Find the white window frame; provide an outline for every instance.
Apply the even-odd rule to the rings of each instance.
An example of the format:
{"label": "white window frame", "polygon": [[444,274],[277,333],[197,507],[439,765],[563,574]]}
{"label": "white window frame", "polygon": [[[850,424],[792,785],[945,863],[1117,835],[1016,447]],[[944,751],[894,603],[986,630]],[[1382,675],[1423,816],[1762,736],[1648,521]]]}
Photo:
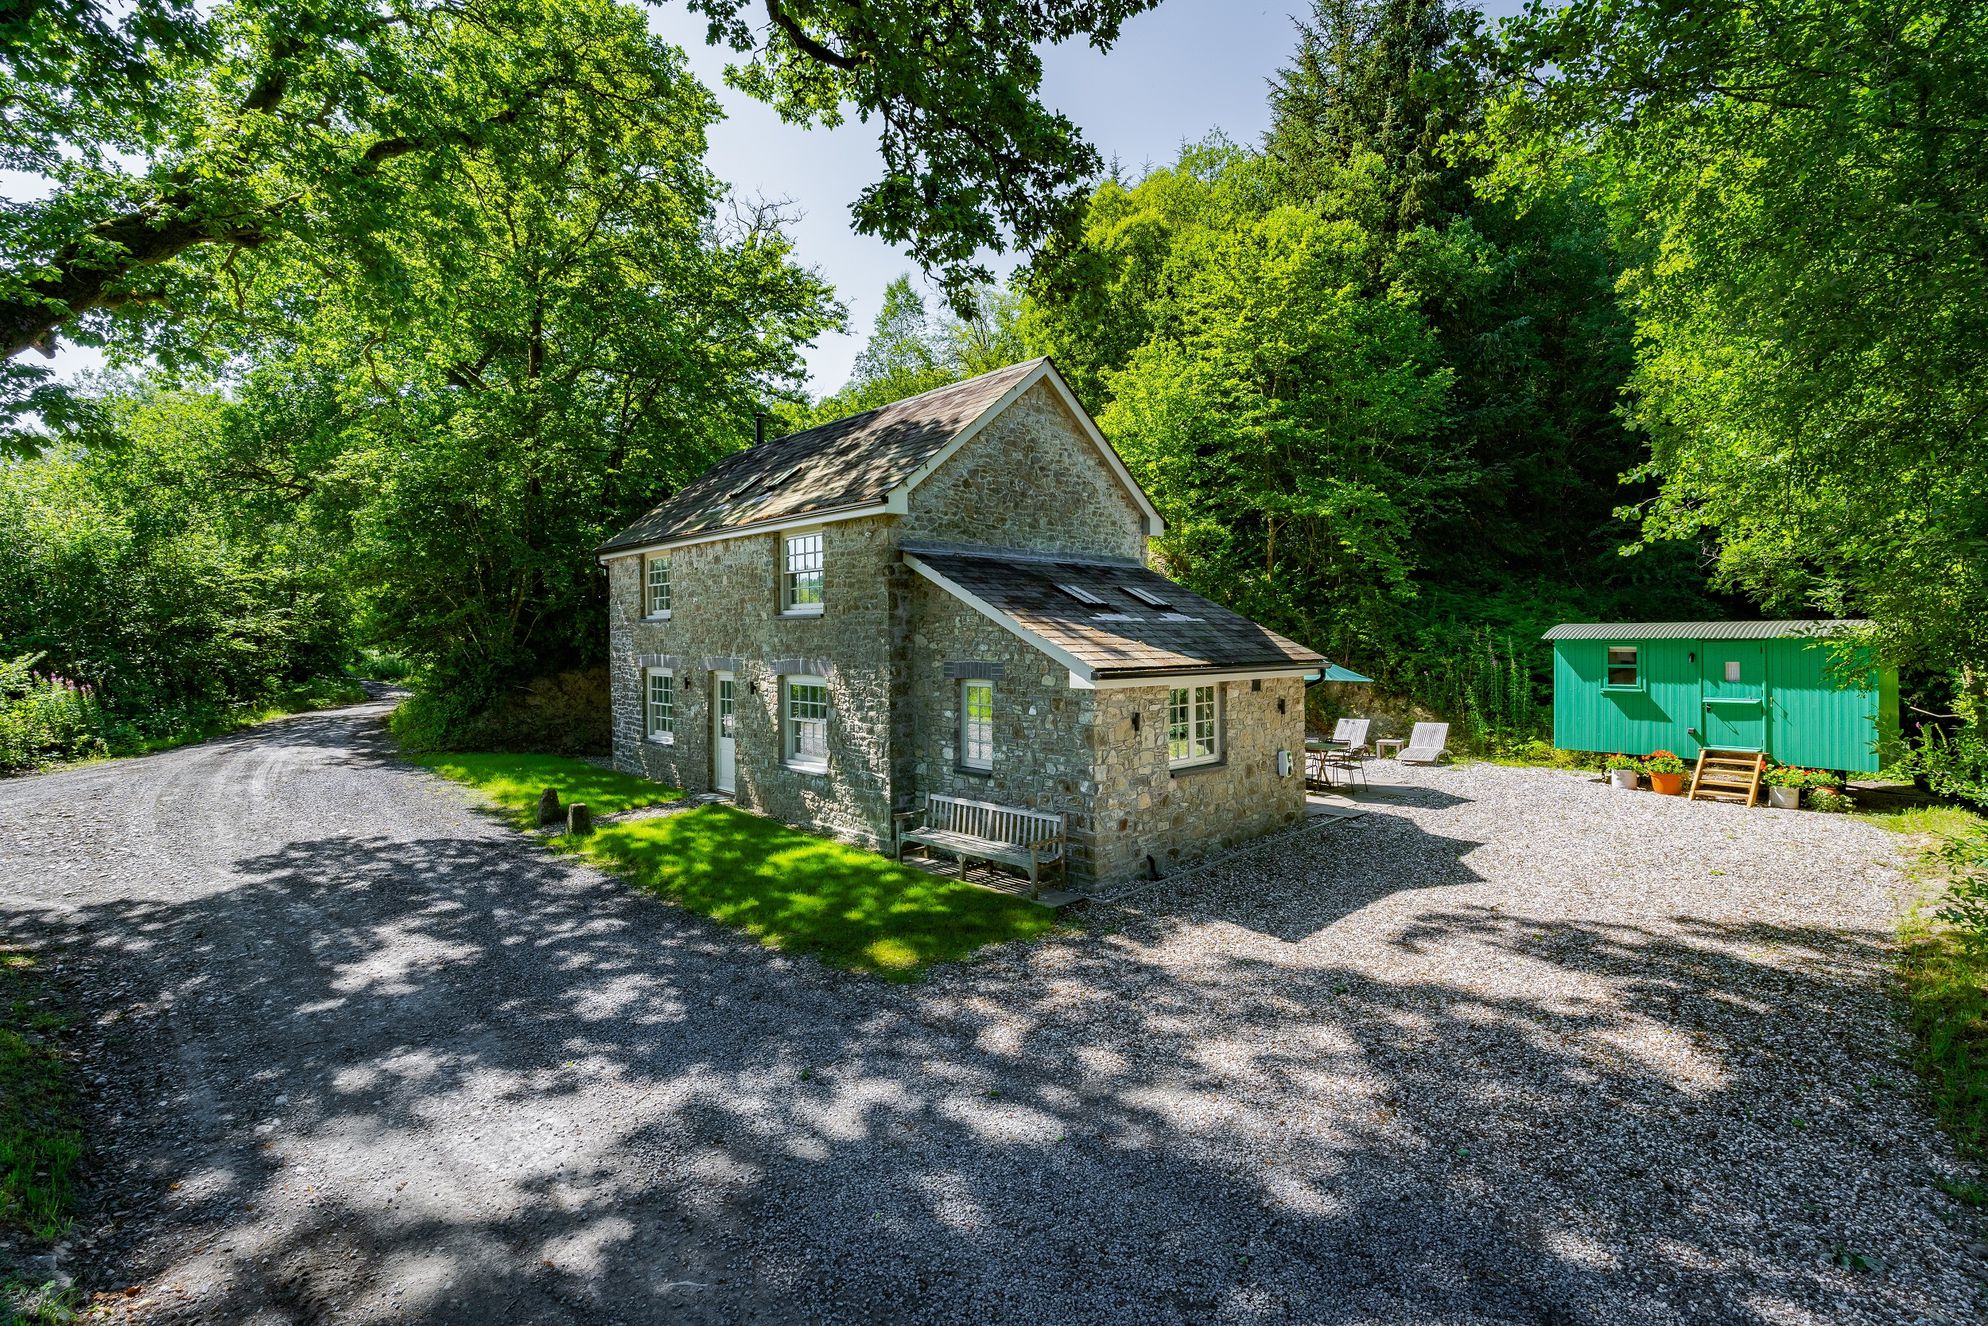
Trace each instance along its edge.
{"label": "white window frame", "polygon": [[[1222,759],[1223,743],[1223,687],[1219,682],[1168,688],[1166,731],[1169,767],[1174,770],[1218,764]],[[1176,732],[1186,748],[1177,754]]]}
{"label": "white window frame", "polygon": [[[677,715],[675,678],[673,670],[665,668],[646,668],[643,675],[643,709],[646,740],[663,745],[674,745]],[[663,682],[660,711],[657,681]]]}
{"label": "white window frame", "polygon": [[[824,612],[825,590],[825,532],[821,527],[786,531],[780,539],[780,611],[783,616],[819,616]],[[805,601],[799,596],[802,577],[812,575],[814,582],[814,599]]]}
{"label": "white window frame", "polygon": [[[1641,669],[1640,647],[1636,645],[1611,644],[1604,647],[1604,674],[1603,681],[1605,690],[1630,691],[1643,690],[1643,675]],[[1621,682],[1614,681],[1614,673],[1626,669],[1633,675],[1629,681]],[[1627,661],[1616,662],[1617,654],[1628,654]]]}
{"label": "white window frame", "polygon": [[[642,586],[644,614],[645,620],[668,620],[671,616],[671,586],[669,560],[668,554],[651,554],[642,559]],[[657,607],[657,588],[661,589],[662,605]],[[662,573],[660,582],[655,574],[659,569]]]}
{"label": "white window frame", "polygon": [[[826,773],[828,765],[828,730],[833,708],[827,680],[819,676],[793,674],[781,677],[779,695],[783,763],[789,768],[808,773]],[[821,692],[819,716],[797,717],[795,690],[800,687],[819,688]],[[803,724],[819,723],[821,749],[817,752],[803,750]]]}
{"label": "white window frame", "polygon": [[[991,772],[994,761],[994,697],[993,682],[989,679],[968,678],[960,680],[959,699],[959,768],[980,772]],[[975,720],[973,700],[976,693],[985,693],[984,722]]]}

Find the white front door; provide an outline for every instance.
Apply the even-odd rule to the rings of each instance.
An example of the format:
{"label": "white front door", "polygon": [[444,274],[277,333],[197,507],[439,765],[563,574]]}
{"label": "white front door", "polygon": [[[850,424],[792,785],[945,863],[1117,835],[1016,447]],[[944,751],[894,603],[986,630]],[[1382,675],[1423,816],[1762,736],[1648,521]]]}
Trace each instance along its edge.
{"label": "white front door", "polygon": [[729,793],[735,792],[736,776],[735,724],[735,678],[732,672],[717,672],[713,674],[712,735],[713,759],[713,784],[716,790]]}

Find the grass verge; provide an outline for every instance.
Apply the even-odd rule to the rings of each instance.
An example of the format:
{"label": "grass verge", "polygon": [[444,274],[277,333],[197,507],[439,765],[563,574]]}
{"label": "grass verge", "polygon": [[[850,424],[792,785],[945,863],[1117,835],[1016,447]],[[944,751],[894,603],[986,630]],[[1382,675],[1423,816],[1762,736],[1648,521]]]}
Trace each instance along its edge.
{"label": "grass verge", "polygon": [[33,957],[20,951],[0,948],[0,1226],[21,1231],[35,1240],[54,1240],[67,1226],[74,1197],[75,1170],[82,1156],[82,1135],[77,1123],[77,1097],[69,1067],[53,1041],[65,1022],[54,1010]]}
{"label": "grass verge", "polygon": [[[1913,909],[1902,926],[1899,974],[1914,1040],[1915,1067],[1927,1083],[1936,1112],[1964,1157],[1988,1161],[1988,821],[1966,810],[1946,805],[1861,816],[1888,829],[1917,836],[1921,849],[1915,873],[1927,883],[1927,899]],[[1982,1198],[1979,1184],[1961,1184],[1977,1206]]]}
{"label": "grass verge", "polygon": [[[934,963],[964,959],[985,945],[1042,936],[1057,926],[1052,913],[1027,901],[900,865],[880,856],[720,804],[677,813],[606,824],[587,837],[555,836],[553,844],[686,908],[748,933],[770,948],[812,955],[830,965],[895,981],[917,980]],[[439,774],[478,789],[515,824],[526,828],[541,790],[557,787],[563,801],[584,800],[598,816],[677,799],[678,790],[562,757],[476,754],[409,757]]]}

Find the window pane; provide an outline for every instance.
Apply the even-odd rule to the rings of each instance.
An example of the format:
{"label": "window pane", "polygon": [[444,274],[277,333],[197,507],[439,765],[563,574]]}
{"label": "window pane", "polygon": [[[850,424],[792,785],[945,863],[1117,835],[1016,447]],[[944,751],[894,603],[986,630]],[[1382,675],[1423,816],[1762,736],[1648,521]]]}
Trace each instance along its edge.
{"label": "window pane", "polygon": [[1607,651],[1606,670],[1606,685],[1632,687],[1638,685],[1638,647],[1609,647]]}
{"label": "window pane", "polygon": [[826,731],[829,706],[827,688],[824,684],[795,682],[788,686],[788,745],[790,757],[809,762],[825,762],[827,754]]}
{"label": "window pane", "polygon": [[1193,755],[1197,758],[1212,758],[1216,753],[1215,686],[1195,687],[1194,700]]}
{"label": "window pane", "polygon": [[823,567],[824,563],[823,536],[819,533],[790,536],[786,541],[785,569],[783,591],[783,606],[788,608],[820,605],[823,601]]}
{"label": "window pane", "polygon": [[962,729],[961,762],[970,768],[991,768],[993,756],[993,694],[991,681],[970,679],[962,684]]}
{"label": "window pane", "polygon": [[718,682],[718,709],[720,736],[726,738],[735,738],[735,681],[726,677]]}
{"label": "window pane", "polygon": [[1169,691],[1168,725],[1167,734],[1170,761],[1179,761],[1188,758],[1190,753],[1189,736],[1189,712],[1190,706],[1189,691],[1185,688],[1176,688]]}
{"label": "window pane", "polygon": [[668,611],[670,607],[670,588],[668,559],[663,557],[651,558],[648,564],[648,613],[653,615]]}
{"label": "window pane", "polygon": [[648,679],[648,731],[652,735],[674,733],[674,700],[673,676],[665,673],[650,673]]}
{"label": "window pane", "polygon": [[1724,667],[1724,679],[1728,682],[1738,682],[1742,681],[1741,670],[1741,662],[1737,660],[1726,660]]}

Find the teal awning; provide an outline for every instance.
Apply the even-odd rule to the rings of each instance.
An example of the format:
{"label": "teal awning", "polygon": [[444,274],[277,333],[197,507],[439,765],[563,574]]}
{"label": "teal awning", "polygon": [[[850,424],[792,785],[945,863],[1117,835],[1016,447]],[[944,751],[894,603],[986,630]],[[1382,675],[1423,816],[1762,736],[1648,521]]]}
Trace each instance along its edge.
{"label": "teal awning", "polygon": [[1324,671],[1322,680],[1333,682],[1371,683],[1373,679],[1336,663],[1328,663]]}

